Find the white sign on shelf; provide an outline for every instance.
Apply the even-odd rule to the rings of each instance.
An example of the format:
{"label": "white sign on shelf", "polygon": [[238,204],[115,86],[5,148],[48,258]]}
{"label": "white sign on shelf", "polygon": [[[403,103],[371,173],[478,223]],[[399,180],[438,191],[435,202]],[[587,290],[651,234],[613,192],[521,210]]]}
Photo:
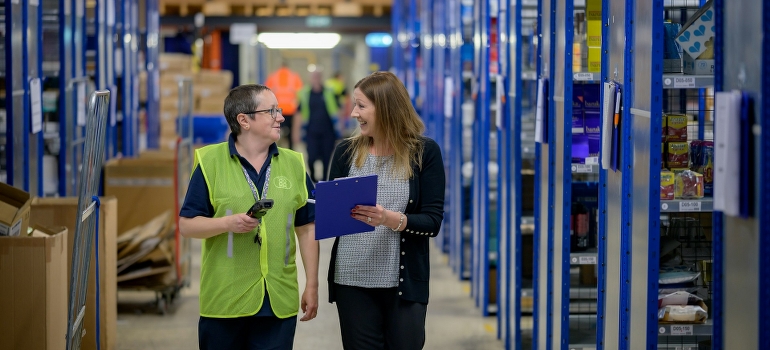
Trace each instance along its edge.
{"label": "white sign on shelf", "polygon": [[42,131],[43,116],[42,113],[42,91],[41,82],[40,78],[35,78],[30,81],[30,102],[31,132],[34,134]]}
{"label": "white sign on shelf", "polygon": [[588,164],[573,164],[572,167],[572,172],[577,173],[592,173],[593,171],[593,166]]}
{"label": "white sign on shelf", "polygon": [[588,157],[586,158],[585,159],[585,164],[590,165],[598,165],[599,163],[599,157]]}
{"label": "white sign on shelf", "polygon": [[592,81],[594,80],[593,75],[594,77],[594,74],[589,72],[582,72],[578,73],[574,73],[574,77],[573,75],[574,80],[579,81]]}
{"label": "white sign on shelf", "polygon": [[678,336],[684,336],[693,335],[693,325],[670,325],[671,335]]}
{"label": "white sign on shelf", "polygon": [[679,202],[679,211],[682,212],[700,212],[701,210],[701,202],[699,201],[683,201]]}
{"label": "white sign on shelf", "polygon": [[595,256],[580,256],[578,259],[579,264],[584,265],[596,265],[597,263],[597,257]]}
{"label": "white sign on shelf", "polygon": [[675,77],[673,83],[674,88],[695,88],[696,84],[695,77]]}

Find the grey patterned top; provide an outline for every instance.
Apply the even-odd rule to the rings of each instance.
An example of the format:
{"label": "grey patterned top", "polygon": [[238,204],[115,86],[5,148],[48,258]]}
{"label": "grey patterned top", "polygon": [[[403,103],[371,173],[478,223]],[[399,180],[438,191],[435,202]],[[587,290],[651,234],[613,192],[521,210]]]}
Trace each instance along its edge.
{"label": "grey patterned top", "polygon": [[[376,226],[374,231],[349,235],[340,236],[335,268],[334,282],[343,285],[371,288],[389,288],[398,286],[399,264],[400,234],[385,226]],[[378,175],[377,203],[390,211],[404,212],[408,201],[409,189],[408,179],[398,179],[390,171],[394,164],[394,156],[374,156],[369,154],[363,167],[359,168],[352,163],[349,176]]]}

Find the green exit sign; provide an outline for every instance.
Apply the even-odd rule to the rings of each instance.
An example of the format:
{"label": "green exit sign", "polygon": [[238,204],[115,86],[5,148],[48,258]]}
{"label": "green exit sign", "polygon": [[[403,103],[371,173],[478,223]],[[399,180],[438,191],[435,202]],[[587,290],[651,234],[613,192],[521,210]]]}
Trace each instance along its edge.
{"label": "green exit sign", "polygon": [[308,27],[321,28],[326,27],[330,27],[331,25],[331,17],[327,16],[310,16],[306,17],[306,26]]}

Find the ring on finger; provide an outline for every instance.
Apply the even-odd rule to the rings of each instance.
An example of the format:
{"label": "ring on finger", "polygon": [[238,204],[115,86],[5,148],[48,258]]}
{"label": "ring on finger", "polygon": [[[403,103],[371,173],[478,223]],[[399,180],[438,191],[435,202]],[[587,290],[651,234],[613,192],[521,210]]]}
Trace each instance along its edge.
{"label": "ring on finger", "polygon": [[371,223],[372,219],[371,221],[371,217],[367,217],[367,222],[370,223]]}

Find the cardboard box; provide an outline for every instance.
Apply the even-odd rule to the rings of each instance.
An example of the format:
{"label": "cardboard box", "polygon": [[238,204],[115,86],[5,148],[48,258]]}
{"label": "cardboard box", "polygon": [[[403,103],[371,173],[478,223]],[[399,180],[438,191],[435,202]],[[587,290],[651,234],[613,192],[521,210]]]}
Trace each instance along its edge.
{"label": "cardboard box", "polygon": [[159,67],[160,71],[169,72],[179,72],[188,73],[192,71],[193,59],[192,55],[173,53],[161,53],[159,56]]}
{"label": "cardboard box", "polygon": [[689,167],[689,147],[687,142],[666,142],[666,164],[669,169],[683,169]]}
{"label": "cardboard box", "polygon": [[226,94],[224,95],[212,95],[206,98],[199,98],[194,114],[197,115],[224,115],[224,101],[227,96]]}
{"label": "cardboard box", "polygon": [[153,218],[168,210],[175,211],[174,170],[175,166],[172,152],[164,157],[148,157],[113,159],[107,162],[105,169],[104,193],[108,196],[115,196],[122,205],[118,209],[118,236],[132,228],[145,224]]}
{"label": "cardboard box", "polygon": [[690,75],[713,75],[714,73],[715,61],[712,59],[694,59],[688,55],[684,55],[682,59],[682,73]]}
{"label": "cardboard box", "polygon": [[[111,350],[117,348],[117,244],[117,224],[118,200],[113,197],[101,197],[99,232],[99,264],[100,272],[99,279],[100,293],[99,297],[100,343],[102,350]],[[77,220],[78,200],[75,196],[61,198],[36,198],[32,201],[30,222],[46,226],[65,226],[68,230],[66,262],[64,275],[69,284],[72,254],[75,237],[75,224]],[[81,349],[86,350],[97,349],[96,328],[96,306],[97,302],[96,293],[96,256],[92,253],[88,276],[88,288],[86,300],[86,311],[84,319],[84,326],[88,330],[82,341]],[[69,295],[68,289],[65,298],[65,303]]]}
{"label": "cardboard box", "polygon": [[194,76],[194,86],[199,87],[207,87],[214,92],[227,93],[232,88],[233,80],[233,73],[228,70],[201,70]]}
{"label": "cardboard box", "polygon": [[67,250],[68,230],[63,227],[52,229],[36,226],[34,227],[45,234],[40,237],[31,237],[24,235],[16,237],[0,237],[0,294],[0,349],[51,350],[66,350],[66,332],[67,328],[69,281],[67,277]]}
{"label": "cardboard box", "polygon": [[26,232],[29,225],[29,212],[31,200],[30,194],[24,191],[4,183],[0,183],[0,236],[20,236],[22,232]]}
{"label": "cardboard box", "polygon": [[669,114],[663,116],[666,120],[666,141],[673,142],[687,142],[687,127],[689,116],[682,114]]}
{"label": "cardboard box", "polygon": [[602,0],[586,0],[586,31],[587,47],[601,47],[602,37]]}
{"label": "cardboard box", "polygon": [[707,48],[707,44],[714,36],[714,11],[712,8],[712,0],[710,0],[702,7],[686,22],[681,31],[677,34],[676,39],[684,52],[689,56],[694,59],[698,58]]}

